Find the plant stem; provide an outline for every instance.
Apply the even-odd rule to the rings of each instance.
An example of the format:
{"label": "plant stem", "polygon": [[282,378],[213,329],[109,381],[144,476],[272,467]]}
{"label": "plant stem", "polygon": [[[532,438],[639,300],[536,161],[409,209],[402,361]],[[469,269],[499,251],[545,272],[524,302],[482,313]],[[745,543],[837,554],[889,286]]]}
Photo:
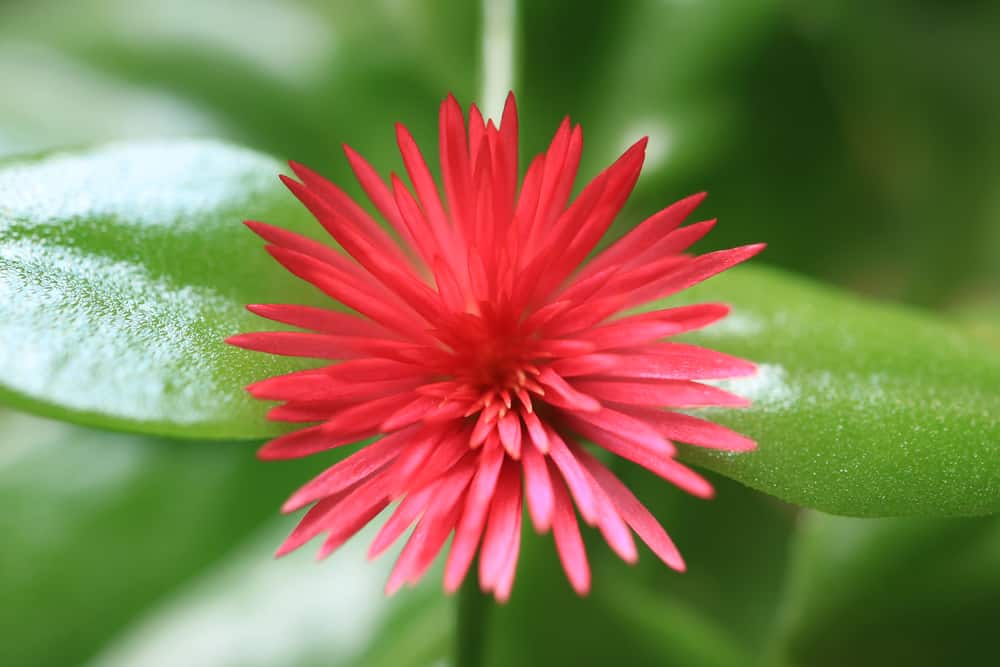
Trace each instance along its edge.
{"label": "plant stem", "polygon": [[480,667],[484,664],[487,623],[491,605],[489,598],[480,591],[473,567],[473,572],[467,576],[458,594],[456,609],[457,613],[456,628],[455,667]]}
{"label": "plant stem", "polygon": [[516,0],[482,0],[481,70],[482,84],[480,104],[487,117],[498,119],[508,92],[514,86],[514,54],[516,7]]}

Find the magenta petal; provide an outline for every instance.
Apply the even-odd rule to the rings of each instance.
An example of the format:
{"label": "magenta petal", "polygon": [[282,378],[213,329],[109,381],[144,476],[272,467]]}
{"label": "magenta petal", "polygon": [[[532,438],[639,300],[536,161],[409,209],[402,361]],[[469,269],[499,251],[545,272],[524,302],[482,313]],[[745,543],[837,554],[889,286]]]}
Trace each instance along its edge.
{"label": "magenta petal", "polygon": [[324,307],[280,303],[249,305],[249,311],[290,328],[235,334],[227,342],[251,351],[316,360],[315,367],[253,382],[246,390],[255,398],[280,402],[266,408],[268,419],[302,424],[301,430],[276,438],[259,449],[260,459],[293,459],[372,438],[296,491],[282,507],[286,512],[312,505],[278,551],[284,554],[323,534],[321,558],[338,548],[393,503],[398,503],[370,546],[374,558],[410,531],[385,587],[389,594],[422,578],[450,539],[443,586],[452,593],[461,585],[478,553],[480,586],[502,603],[510,597],[519,560],[524,504],[536,532],[553,531],[556,550],[573,588],[582,595],[590,591],[591,575],[577,517],[598,528],[611,549],[627,563],[638,558],[633,530],[671,567],[684,567],[669,537],[624,485],[581,446],[580,437],[635,463],[697,497],[711,497],[710,483],[674,459],[675,440],[731,451],[749,451],[754,441],[710,422],[663,408],[744,407],[748,401],[698,380],[726,379],[754,373],[750,361],[666,339],[710,324],[728,315],[728,306],[712,303],[648,310],[650,302],[702,281],[758,253],[762,244],[696,256],[684,253],[714,226],[715,220],[679,226],[705,196],[691,196],[646,219],[619,241],[590,259],[639,180],[648,140],[643,137],[588,183],[574,187],[583,152],[583,129],[566,117],[544,154],[530,159],[520,184],[519,123],[513,94],[507,97],[499,125],[471,104],[467,116],[451,94],[440,104],[434,172],[408,129],[397,124],[396,137],[406,174],[383,177],[360,155],[345,145],[346,158],[380,220],[338,186],[301,164],[289,162],[298,179],[280,178],[336,243],[324,242],[260,222],[247,222],[279,264],[335,302]]}
{"label": "magenta petal", "polygon": [[445,568],[444,585],[446,591],[454,592],[461,586],[471,564],[486,522],[491,500],[495,491],[503,460],[503,449],[498,446],[484,448],[479,465],[466,497],[461,517]]}
{"label": "magenta petal", "polygon": [[515,465],[509,462],[503,466],[491,506],[480,557],[479,578],[481,588],[485,591],[493,591],[501,576],[508,552],[520,523],[521,503],[520,475]]}
{"label": "magenta petal", "polygon": [[549,367],[545,367],[538,378],[539,383],[546,389],[546,400],[553,404],[573,411],[596,412],[601,410],[601,404],[595,399],[577,390]]}
{"label": "magenta petal", "polygon": [[655,425],[656,429],[666,437],[683,442],[708,448],[744,452],[756,449],[756,443],[752,440],[720,425],[689,415],[667,411],[629,406],[622,406],[623,410],[636,417]]}
{"label": "magenta petal", "polygon": [[396,508],[392,515],[383,525],[370,546],[367,554],[369,559],[375,559],[393,544],[412,524],[424,511],[436,487],[425,487],[419,491],[408,494]]}
{"label": "magenta petal", "polygon": [[499,421],[497,425],[497,430],[501,443],[509,455],[516,460],[521,458],[522,436],[521,422],[517,414],[512,412],[508,412]]}
{"label": "magenta petal", "polygon": [[356,524],[358,517],[370,513],[374,507],[387,505],[390,492],[390,480],[382,475],[373,475],[360,483],[319,503],[310,510],[278,550],[277,555],[281,556],[303,545],[321,532],[339,533]]}
{"label": "magenta petal", "polygon": [[615,359],[609,362],[605,371],[591,374],[604,377],[639,378],[659,380],[688,380],[730,378],[753,375],[757,370],[753,364],[731,356],[694,346],[675,343],[661,343],[636,350],[613,355],[605,355]]}
{"label": "magenta petal", "polygon": [[495,588],[495,598],[500,603],[504,603],[509,600],[513,585],[520,551],[521,539],[521,528],[522,518],[521,514],[516,514],[515,519],[516,525],[513,532],[514,537],[512,543],[508,549],[508,554],[500,572]]}
{"label": "magenta petal", "polygon": [[291,512],[319,499],[334,494],[383,468],[395,458],[413,435],[413,431],[407,430],[385,436],[375,443],[364,447],[354,454],[331,467],[294,493],[281,508],[283,512]]}
{"label": "magenta petal", "polygon": [[658,431],[644,421],[627,414],[608,408],[604,408],[598,413],[589,413],[583,412],[568,414],[569,418],[591,425],[603,431],[613,433],[619,438],[649,452],[670,456],[676,452],[675,447]]}
{"label": "magenta petal", "polygon": [[333,435],[329,433],[321,425],[296,431],[279,437],[267,443],[258,450],[258,457],[262,460],[279,460],[303,457],[337,447],[354,443],[376,433],[371,429],[339,435]]}
{"label": "magenta petal", "polygon": [[554,430],[549,430],[550,458],[566,483],[579,511],[585,522],[591,525],[596,525],[598,514],[593,490],[586,473],[571,449]]}
{"label": "magenta petal", "polygon": [[386,586],[387,594],[392,594],[404,583],[413,583],[421,577],[439,552],[458,519],[461,509],[458,501],[464,492],[474,471],[474,460],[470,457],[440,480],[434,488],[432,497],[427,505],[427,509],[408,540],[395,565]]}
{"label": "magenta petal", "polygon": [[604,401],[629,405],[674,407],[681,408],[714,406],[735,407],[745,407],[751,404],[748,400],[715,387],[686,380],[660,380],[656,381],[630,380],[579,379],[573,382],[574,386],[581,391]]}
{"label": "magenta petal", "polygon": [[551,481],[544,456],[536,448],[526,447],[522,459],[525,492],[529,513],[535,530],[539,533],[546,533],[551,526],[554,507],[554,498]]}
{"label": "magenta petal", "polygon": [[620,480],[597,460],[585,453],[580,459],[615,504],[624,519],[659,558],[670,567],[678,571],[684,571],[686,567],[682,558],[675,545],[657,521]]}
{"label": "magenta petal", "polygon": [[625,236],[595,258],[585,269],[584,275],[590,275],[615,263],[627,261],[647,250],[651,245],[677,228],[706,197],[707,193],[701,192],[678,201],[642,222]]}
{"label": "magenta petal", "polygon": [[595,495],[597,499],[598,513],[597,525],[608,544],[621,559],[630,564],[638,561],[638,555],[635,543],[628,527],[618,512],[614,504],[596,481],[592,481],[595,488]]}
{"label": "magenta petal", "polygon": [[590,570],[584,546],[570,498],[563,483],[553,474],[554,507],[553,518],[553,533],[558,554],[564,570],[574,590],[580,595],[588,595],[590,588]]}
{"label": "magenta petal", "polygon": [[590,424],[577,420],[569,419],[570,426],[581,435],[613,454],[634,462],[691,494],[703,498],[710,498],[715,494],[709,482],[673,459],[640,447],[612,432],[599,429]]}

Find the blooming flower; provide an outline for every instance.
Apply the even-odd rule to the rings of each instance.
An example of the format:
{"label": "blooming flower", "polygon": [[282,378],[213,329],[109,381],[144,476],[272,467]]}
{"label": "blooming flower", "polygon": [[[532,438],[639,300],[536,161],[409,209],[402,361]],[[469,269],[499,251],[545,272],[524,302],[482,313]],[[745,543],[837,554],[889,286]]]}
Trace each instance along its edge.
{"label": "blooming flower", "polygon": [[633,462],[696,496],[711,497],[710,483],[675,459],[674,441],[729,451],[753,450],[755,442],[716,424],[665,408],[747,405],[746,400],[699,381],[753,374],[750,362],[664,338],[703,327],[727,315],[725,305],[710,304],[641,310],[642,305],[674,294],[757,254],[760,244],[692,257],[683,252],[712,228],[714,221],[679,226],[705,196],[689,196],[654,215],[585,264],[639,179],[647,139],[638,141],[568,204],[582,149],[581,129],[564,119],[547,151],[533,160],[518,188],[518,118],[511,94],[498,127],[471,106],[467,129],[463,111],[451,95],[441,105],[439,150],[444,197],[407,128],[396,125],[398,144],[413,191],[394,174],[388,186],[358,153],[344,147],[352,169],[376,209],[398,236],[399,242],[339,188],[303,166],[290,163],[299,180],[281,177],[345,252],[260,222],[246,222],[278,262],[354,312],[289,305],[250,305],[249,309],[262,317],[306,330],[235,335],[228,342],[254,351],[337,361],[331,365],[263,380],[247,388],[258,399],[283,401],[268,414],[274,420],[318,423],[270,441],[259,452],[264,460],[300,457],[377,437],[300,488],[282,507],[286,513],[313,505],[277,553],[286,553],[325,533],[320,555],[330,554],[391,504],[399,502],[370,547],[371,557],[380,554],[416,523],[387,581],[388,593],[420,579],[452,534],[444,575],[444,588],[454,592],[466,577],[477,552],[480,587],[503,602],[511,593],[520,546],[523,503],[537,532],[551,532],[570,585],[582,595],[590,589],[590,572],[576,516],[599,530],[615,553],[630,563],[638,558],[632,530],[670,567],[683,571],[684,561],[660,524],[584,442]]}

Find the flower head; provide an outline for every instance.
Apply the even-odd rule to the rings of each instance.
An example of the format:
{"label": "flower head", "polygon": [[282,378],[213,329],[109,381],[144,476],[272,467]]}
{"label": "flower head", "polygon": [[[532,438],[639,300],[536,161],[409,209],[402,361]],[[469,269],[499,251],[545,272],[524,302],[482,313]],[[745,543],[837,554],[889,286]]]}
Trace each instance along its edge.
{"label": "flower head", "polygon": [[745,406],[746,400],[699,381],[753,374],[752,363],[664,338],[706,326],[728,314],[726,305],[712,304],[641,310],[642,305],[670,296],[757,254],[760,244],[692,257],[683,252],[709,231],[715,221],[679,226],[705,195],[687,197],[652,216],[590,261],[585,262],[629,196],[642,167],[646,139],[639,140],[568,203],[582,148],[581,128],[564,120],[547,151],[533,159],[519,185],[517,115],[513,95],[508,98],[499,127],[471,107],[467,125],[459,104],[450,95],[441,105],[439,151],[444,197],[407,128],[396,126],[399,146],[412,189],[394,174],[388,186],[359,154],[344,147],[353,172],[398,241],[340,189],[300,164],[290,164],[299,180],[281,178],[339,244],[342,251],[263,223],[247,222],[281,264],[354,312],[291,305],[250,305],[259,316],[306,330],[239,334],[228,341],[240,347],[275,354],[334,360],[331,365],[263,380],[247,388],[257,398],[284,402],[268,414],[274,420],[318,423],[268,442],[259,453],[265,460],[300,457],[377,437],[296,491],[282,508],[289,512],[313,505],[278,551],[285,554],[323,533],[322,556],[331,553],[393,503],[399,502],[370,547],[378,556],[415,523],[388,581],[389,593],[420,578],[453,534],[444,574],[445,589],[454,591],[465,578],[478,550],[480,587],[504,601],[512,590],[521,537],[522,503],[538,533],[551,531],[570,584],[582,595],[590,589],[590,574],[577,519],[597,528],[621,559],[637,560],[633,531],[670,567],[683,571],[684,561],[660,524],[591,449],[606,451],[637,464],[696,496],[710,497],[710,483],[677,461],[673,441],[731,451],[751,450],[754,442],[723,427],[671,409],[705,406]]}

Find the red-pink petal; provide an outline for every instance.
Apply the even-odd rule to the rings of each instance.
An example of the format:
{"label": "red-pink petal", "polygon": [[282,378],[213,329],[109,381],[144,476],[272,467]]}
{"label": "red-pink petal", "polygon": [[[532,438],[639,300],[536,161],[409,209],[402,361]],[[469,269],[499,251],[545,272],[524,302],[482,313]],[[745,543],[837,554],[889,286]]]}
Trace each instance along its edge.
{"label": "red-pink petal", "polygon": [[444,544],[455,525],[459,515],[459,508],[456,503],[462,495],[474,471],[474,462],[470,456],[437,484],[425,514],[420,520],[401,553],[386,585],[386,593],[392,595],[403,583],[416,581],[422,576]]}
{"label": "red-pink petal", "polygon": [[377,474],[371,476],[345,494],[340,494],[318,504],[308,512],[300,523],[278,550],[277,555],[283,555],[303,545],[321,532],[338,533],[345,531],[356,525],[359,517],[370,514],[375,507],[383,508],[388,502],[391,482],[386,476]]}
{"label": "red-pink petal", "polygon": [[580,420],[568,418],[571,427],[582,436],[599,446],[618,456],[634,462],[691,494],[703,498],[711,498],[714,494],[713,488],[708,481],[669,457],[653,453],[619,436],[615,433],[597,428]]}
{"label": "red-pink petal", "polygon": [[552,471],[554,497],[553,534],[558,554],[564,570],[574,590],[580,595],[588,595],[590,588],[590,570],[572,503],[564,485]]}
{"label": "red-pink petal", "polygon": [[683,559],[673,542],[657,521],[632,493],[618,478],[599,462],[585,452],[581,457],[583,463],[615,504],[623,518],[659,558],[672,569],[683,572],[686,568]]}
{"label": "red-pink petal", "polygon": [[625,413],[605,407],[599,413],[575,412],[566,417],[589,424],[599,429],[614,433],[620,438],[637,446],[647,451],[668,456],[675,452],[673,445],[657,430],[643,421]]}
{"label": "red-pink petal", "polygon": [[479,579],[481,587],[484,591],[490,591],[494,589],[502,574],[508,551],[514,540],[515,533],[519,527],[518,517],[521,513],[521,491],[520,476],[517,466],[510,461],[503,466],[490,508],[489,516],[480,556]]}
{"label": "red-pink petal", "polygon": [[516,460],[521,458],[522,438],[521,424],[517,414],[513,412],[508,412],[499,421],[497,425],[497,429],[500,441],[504,448],[511,457]]}
{"label": "red-pink petal", "polygon": [[715,423],[688,415],[669,411],[631,406],[622,406],[623,410],[654,425],[665,437],[682,442],[708,448],[742,452],[753,451],[757,444],[751,439]]}
{"label": "red-pink petal", "polygon": [[529,438],[536,449],[543,454],[548,453],[550,447],[547,432],[537,415],[532,412],[522,412],[521,416],[525,425]]}
{"label": "red-pink petal", "polygon": [[[572,373],[578,376],[585,374],[604,377],[641,378],[662,380],[719,379],[753,375],[757,369],[751,362],[710,350],[680,343],[658,343],[653,346],[648,346],[618,353],[601,355],[599,361],[606,366],[604,371]],[[567,377],[569,362],[577,361],[578,368],[587,368],[587,364],[594,355],[586,355],[582,357],[565,360],[566,364],[553,365]]]}
{"label": "red-pink petal", "polygon": [[550,459],[566,483],[579,511],[585,522],[591,525],[596,525],[598,514],[594,494],[585,471],[571,450],[556,431],[548,428],[549,441],[551,446],[550,453]]}
{"label": "red-pink petal", "polygon": [[262,460],[279,460],[303,457],[337,447],[357,442],[375,434],[374,429],[361,429],[356,432],[337,435],[330,434],[321,425],[296,431],[271,440],[259,449],[257,455]]}
{"label": "red-pink petal", "polygon": [[625,236],[601,253],[585,267],[580,277],[587,277],[616,263],[625,262],[642,253],[651,245],[668,234],[680,225],[683,221],[706,197],[707,193],[702,192],[680,200],[643,221]]}
{"label": "red-pink petal", "polygon": [[446,591],[454,592],[461,586],[471,564],[486,522],[488,509],[495,490],[504,456],[502,447],[487,447],[482,450],[478,468],[466,496],[461,516],[445,568],[444,585]]}
{"label": "red-pink petal", "polygon": [[394,335],[391,331],[369,320],[347,313],[320,308],[296,305],[268,304],[250,304],[247,309],[257,315],[274,321],[327,334],[388,338]]}
{"label": "red-pink petal", "polygon": [[537,380],[546,390],[546,402],[569,410],[587,412],[597,412],[601,410],[601,405],[599,401],[577,390],[550,367],[542,368]]}
{"label": "red-pink petal", "polygon": [[338,492],[382,469],[396,457],[415,433],[410,429],[385,436],[376,442],[362,447],[359,451],[334,465],[295,492],[282,506],[283,513],[295,511],[310,503]]}
{"label": "red-pink petal", "polygon": [[716,352],[663,339],[708,325],[727,315],[726,305],[703,304],[643,312],[640,306],[699,282],[757,253],[763,246],[748,246],[697,257],[683,254],[715,224],[711,221],[679,226],[705,195],[692,196],[652,216],[583,267],[638,182],[647,142],[644,137],[570,199],[583,148],[582,129],[565,118],[544,154],[531,160],[519,190],[518,118],[513,94],[507,97],[500,123],[488,119],[472,104],[467,120],[451,94],[441,104],[438,120],[439,183],[407,128],[397,124],[396,138],[411,187],[393,173],[386,181],[357,152],[343,148],[361,187],[395,234],[337,186],[299,163],[290,163],[297,178],[280,177],[334,239],[337,247],[268,224],[247,222],[279,264],[341,305],[330,308],[285,304],[251,305],[251,312],[301,331],[273,330],[235,335],[229,343],[265,353],[339,362],[255,382],[246,389],[257,399],[280,401],[266,412],[271,420],[320,423],[277,438],[260,449],[261,458],[294,458],[369,438],[374,440],[301,487],[284,505],[286,512],[315,503],[279,550],[283,554],[324,533],[321,557],[337,549],[393,502],[400,502],[371,545],[374,557],[412,528],[386,585],[390,593],[421,578],[453,534],[443,580],[447,591],[458,589],[479,549],[480,586],[502,603],[510,597],[519,557],[524,502],[536,531],[553,530],[557,552],[573,588],[585,595],[591,576],[576,514],[599,529],[612,550],[629,563],[637,558],[632,528],[673,568],[684,567],[667,535],[629,490],[577,442],[580,437],[636,463],[693,494],[708,498],[713,490],[706,480],[673,459],[673,439],[720,449],[748,450],[754,442],[721,426],[662,407],[746,406],[744,399],[696,381],[737,377],[755,371],[749,362]]}
{"label": "red-pink petal", "polygon": [[428,503],[436,488],[432,486],[407,494],[403,499],[389,518],[382,526],[369,548],[367,555],[369,559],[376,559],[398,539],[426,509]]}
{"label": "red-pink petal", "polygon": [[522,459],[525,493],[530,517],[536,531],[540,533],[547,532],[551,526],[554,504],[552,485],[544,456],[535,447],[526,447]]}
{"label": "red-pink petal", "polygon": [[593,396],[599,400],[630,405],[653,406],[665,406],[683,408],[712,406],[735,407],[746,407],[750,404],[748,400],[713,386],[686,380],[659,380],[579,379],[572,383],[578,390]]}
{"label": "red-pink petal", "polygon": [[494,590],[496,600],[501,604],[507,602],[511,594],[519,556],[522,536],[521,531],[522,518],[521,514],[516,514],[515,519],[516,526],[513,531],[514,539],[508,549],[508,554],[505,562],[502,568]]}

